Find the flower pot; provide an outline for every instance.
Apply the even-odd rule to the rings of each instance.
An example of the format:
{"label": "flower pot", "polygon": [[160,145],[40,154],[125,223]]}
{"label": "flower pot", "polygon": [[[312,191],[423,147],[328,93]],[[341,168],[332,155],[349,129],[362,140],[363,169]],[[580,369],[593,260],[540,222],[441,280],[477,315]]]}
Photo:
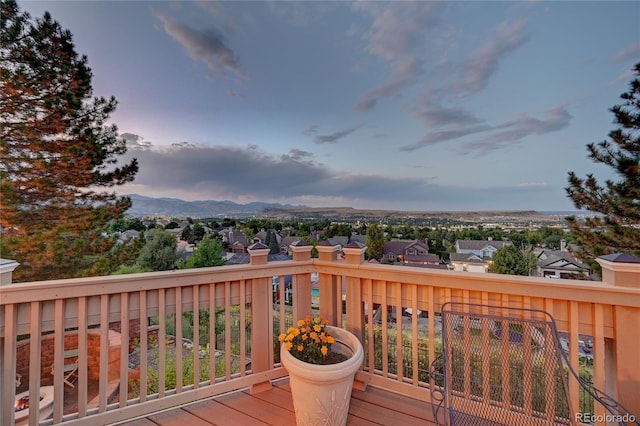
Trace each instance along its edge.
{"label": "flower pot", "polygon": [[297,426],[326,425],[346,425],[353,382],[355,374],[361,367],[364,357],[364,353],[361,343],[352,333],[340,328],[326,326],[336,341],[332,346],[332,351],[342,353],[350,358],[340,363],[327,365],[315,365],[297,359],[281,346],[281,363],[288,372],[290,377],[290,384],[295,412]]}

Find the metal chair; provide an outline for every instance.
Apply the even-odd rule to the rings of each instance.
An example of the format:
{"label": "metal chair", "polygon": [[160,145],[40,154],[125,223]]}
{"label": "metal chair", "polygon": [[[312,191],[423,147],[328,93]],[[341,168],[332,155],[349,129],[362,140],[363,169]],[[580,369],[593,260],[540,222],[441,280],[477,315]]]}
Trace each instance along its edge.
{"label": "metal chair", "polygon": [[577,380],[585,395],[604,408],[598,412],[611,414],[607,419],[623,425],[640,425],[638,417],[634,417],[626,408],[582,379],[569,364],[567,356],[561,349],[556,326],[553,318],[547,311],[449,302],[442,306],[442,351],[430,366],[432,404],[437,424],[443,420],[446,425],[498,426],[531,425],[569,425],[589,423],[594,413],[576,413],[570,402],[568,380]]}
{"label": "metal chair", "polygon": [[[67,350],[69,351],[64,351],[63,356],[64,361],[63,368],[63,380],[66,385],[72,388],[76,387],[75,386],[75,382],[77,378],[78,368],[78,350]],[[54,375],[55,373],[53,364],[51,367],[51,374]],[[73,361],[68,363],[67,361]]]}

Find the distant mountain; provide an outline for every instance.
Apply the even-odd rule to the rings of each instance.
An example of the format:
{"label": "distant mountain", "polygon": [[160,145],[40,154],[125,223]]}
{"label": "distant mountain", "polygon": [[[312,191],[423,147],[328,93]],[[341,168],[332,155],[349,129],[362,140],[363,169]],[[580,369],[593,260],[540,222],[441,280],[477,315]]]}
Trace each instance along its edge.
{"label": "distant mountain", "polygon": [[266,208],[278,208],[295,207],[278,203],[254,202],[246,204],[241,204],[226,200],[224,201],[208,200],[188,201],[172,198],[156,198],[148,197],[136,194],[128,194],[132,201],[132,206],[127,213],[131,215],[140,217],[147,216],[192,217],[221,217],[225,216],[234,217],[245,217],[252,216],[262,211]]}

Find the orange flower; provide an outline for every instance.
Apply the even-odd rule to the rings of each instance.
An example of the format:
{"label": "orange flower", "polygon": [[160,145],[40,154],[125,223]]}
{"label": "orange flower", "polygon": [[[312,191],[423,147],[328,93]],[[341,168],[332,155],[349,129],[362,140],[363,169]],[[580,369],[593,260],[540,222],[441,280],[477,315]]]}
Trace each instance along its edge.
{"label": "orange flower", "polygon": [[297,320],[296,326],[288,328],[286,333],[281,333],[278,337],[279,341],[284,342],[283,346],[285,350],[291,352],[294,357],[305,362],[313,364],[319,364],[328,354],[331,350],[331,344],[336,341],[325,328],[329,322],[320,317],[314,317],[308,316],[303,320]]}

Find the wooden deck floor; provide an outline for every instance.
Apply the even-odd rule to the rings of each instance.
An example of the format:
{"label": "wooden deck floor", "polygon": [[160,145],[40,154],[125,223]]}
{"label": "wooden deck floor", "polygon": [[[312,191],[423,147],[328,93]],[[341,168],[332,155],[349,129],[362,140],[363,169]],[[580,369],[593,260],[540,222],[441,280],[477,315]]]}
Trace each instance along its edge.
{"label": "wooden deck floor", "polygon": [[[146,418],[123,423],[127,426],[207,426],[211,425],[230,426],[261,425],[295,425],[294,411],[288,379],[274,383],[273,389],[251,396],[248,391],[236,392],[153,415]],[[366,391],[353,390],[349,412],[348,425],[405,425],[434,425],[431,404],[369,386]]]}

